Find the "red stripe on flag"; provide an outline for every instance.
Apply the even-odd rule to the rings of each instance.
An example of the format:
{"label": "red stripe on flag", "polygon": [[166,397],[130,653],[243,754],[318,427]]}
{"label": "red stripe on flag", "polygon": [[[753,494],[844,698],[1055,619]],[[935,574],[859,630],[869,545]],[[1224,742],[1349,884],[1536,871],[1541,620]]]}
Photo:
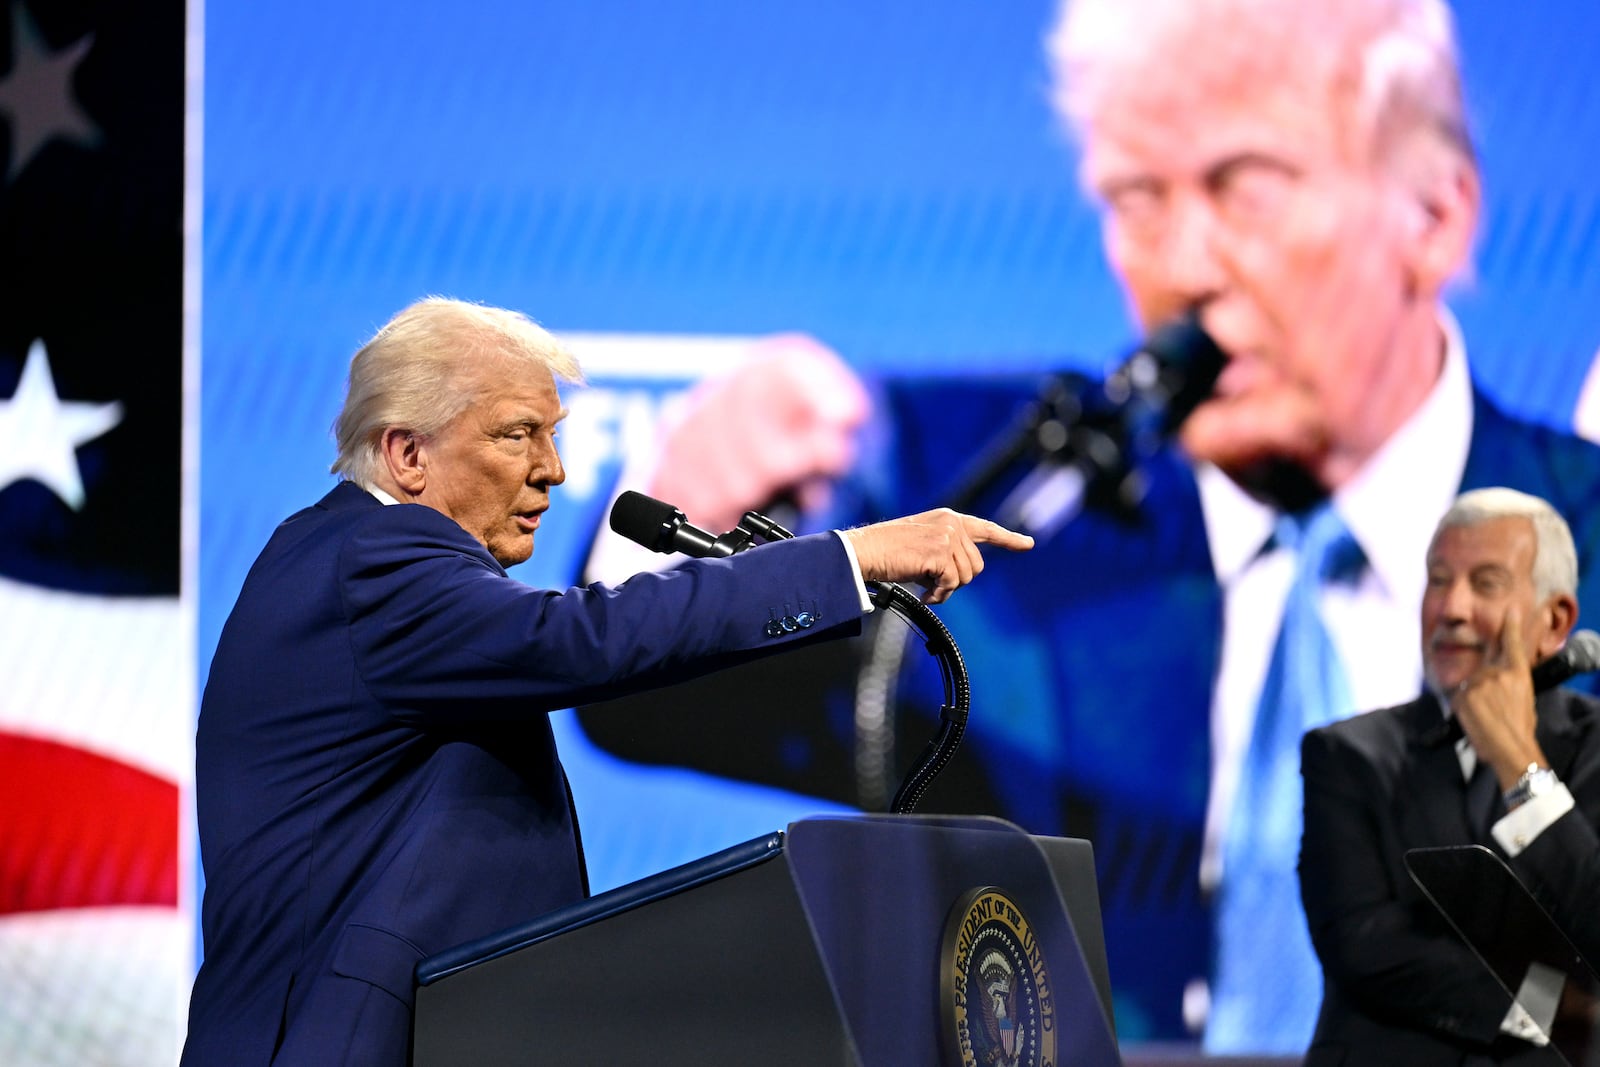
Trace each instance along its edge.
{"label": "red stripe on flag", "polygon": [[178,789],[176,783],[96,753],[47,740],[0,732],[0,914],[61,908],[142,904],[176,906],[178,877]]}

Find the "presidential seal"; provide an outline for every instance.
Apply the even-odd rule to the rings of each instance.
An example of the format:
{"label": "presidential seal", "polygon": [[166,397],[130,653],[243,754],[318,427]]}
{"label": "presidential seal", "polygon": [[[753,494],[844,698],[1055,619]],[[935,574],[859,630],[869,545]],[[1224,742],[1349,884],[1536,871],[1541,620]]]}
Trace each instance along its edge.
{"label": "presidential seal", "polygon": [[947,1063],[963,1067],[1054,1067],[1056,1060],[1056,1016],[1049,970],[1034,930],[1014,900],[1003,890],[992,886],[971,890],[955,905],[947,921],[941,957],[941,995]]}

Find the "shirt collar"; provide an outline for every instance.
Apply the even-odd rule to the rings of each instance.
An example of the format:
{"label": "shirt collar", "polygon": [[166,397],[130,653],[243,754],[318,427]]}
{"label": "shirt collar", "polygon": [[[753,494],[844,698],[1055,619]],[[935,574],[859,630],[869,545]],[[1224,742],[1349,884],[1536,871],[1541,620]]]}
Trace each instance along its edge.
{"label": "shirt collar", "polygon": [[[1445,359],[1439,378],[1422,403],[1359,471],[1333,494],[1334,505],[1364,553],[1373,572],[1389,594],[1403,600],[1420,595],[1426,570],[1425,553],[1437,522],[1455,497],[1465,468],[1472,430],[1472,390],[1462,335],[1453,314],[1441,306],[1437,317],[1445,340]],[[1222,586],[1229,586],[1258,558],[1273,534],[1275,510],[1251,497],[1213,464],[1200,464],[1197,480],[1214,569]]]}
{"label": "shirt collar", "polygon": [[395,505],[400,502],[391,495],[382,489],[365,482],[359,482],[360,486],[377,499],[384,505]]}

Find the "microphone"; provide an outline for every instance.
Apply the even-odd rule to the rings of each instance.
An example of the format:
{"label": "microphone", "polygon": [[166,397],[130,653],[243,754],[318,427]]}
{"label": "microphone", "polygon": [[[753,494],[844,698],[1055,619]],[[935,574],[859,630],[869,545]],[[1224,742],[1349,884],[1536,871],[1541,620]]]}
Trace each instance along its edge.
{"label": "microphone", "polygon": [[621,493],[609,514],[609,525],[613,531],[653,551],[669,554],[680,553],[696,558],[725,557],[754,546],[750,531],[739,528],[718,537],[689,523],[683,513],[672,505],[632,490]]}
{"label": "microphone", "polygon": [[1576,675],[1600,670],[1600,634],[1584,628],[1571,634],[1561,650],[1532,669],[1533,684],[1537,693],[1558,685]]}

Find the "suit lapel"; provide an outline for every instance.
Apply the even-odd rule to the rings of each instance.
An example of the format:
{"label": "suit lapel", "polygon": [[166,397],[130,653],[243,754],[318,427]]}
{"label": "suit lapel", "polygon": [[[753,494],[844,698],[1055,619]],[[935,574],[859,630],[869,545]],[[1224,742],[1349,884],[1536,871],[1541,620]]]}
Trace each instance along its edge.
{"label": "suit lapel", "polygon": [[1475,840],[1466,809],[1466,786],[1454,744],[1439,727],[1442,715],[1437,702],[1431,695],[1425,695],[1406,707],[1404,714],[1405,730],[1413,773],[1407,774],[1403,788],[1411,812],[1404,822],[1417,830],[1406,843],[1407,847],[1436,846],[1471,843]]}
{"label": "suit lapel", "polygon": [[[1439,727],[1441,714],[1436,700],[1430,694],[1406,706],[1404,714],[1406,741],[1412,757],[1412,770],[1403,788],[1411,814],[1404,822],[1435,838],[1430,844],[1443,845],[1474,842],[1488,844],[1474,828],[1467,806],[1468,786],[1463,777],[1454,743]],[[1575,723],[1571,715],[1569,695],[1558,689],[1540,695],[1536,704],[1538,719],[1535,735],[1551,767],[1562,780],[1569,780],[1586,723]],[[1408,847],[1423,843],[1415,840],[1407,842]]]}
{"label": "suit lapel", "polygon": [[1581,729],[1570,716],[1568,695],[1558,688],[1539,695],[1536,705],[1537,717],[1536,738],[1550,766],[1563,781],[1570,780],[1570,775],[1577,756]]}

